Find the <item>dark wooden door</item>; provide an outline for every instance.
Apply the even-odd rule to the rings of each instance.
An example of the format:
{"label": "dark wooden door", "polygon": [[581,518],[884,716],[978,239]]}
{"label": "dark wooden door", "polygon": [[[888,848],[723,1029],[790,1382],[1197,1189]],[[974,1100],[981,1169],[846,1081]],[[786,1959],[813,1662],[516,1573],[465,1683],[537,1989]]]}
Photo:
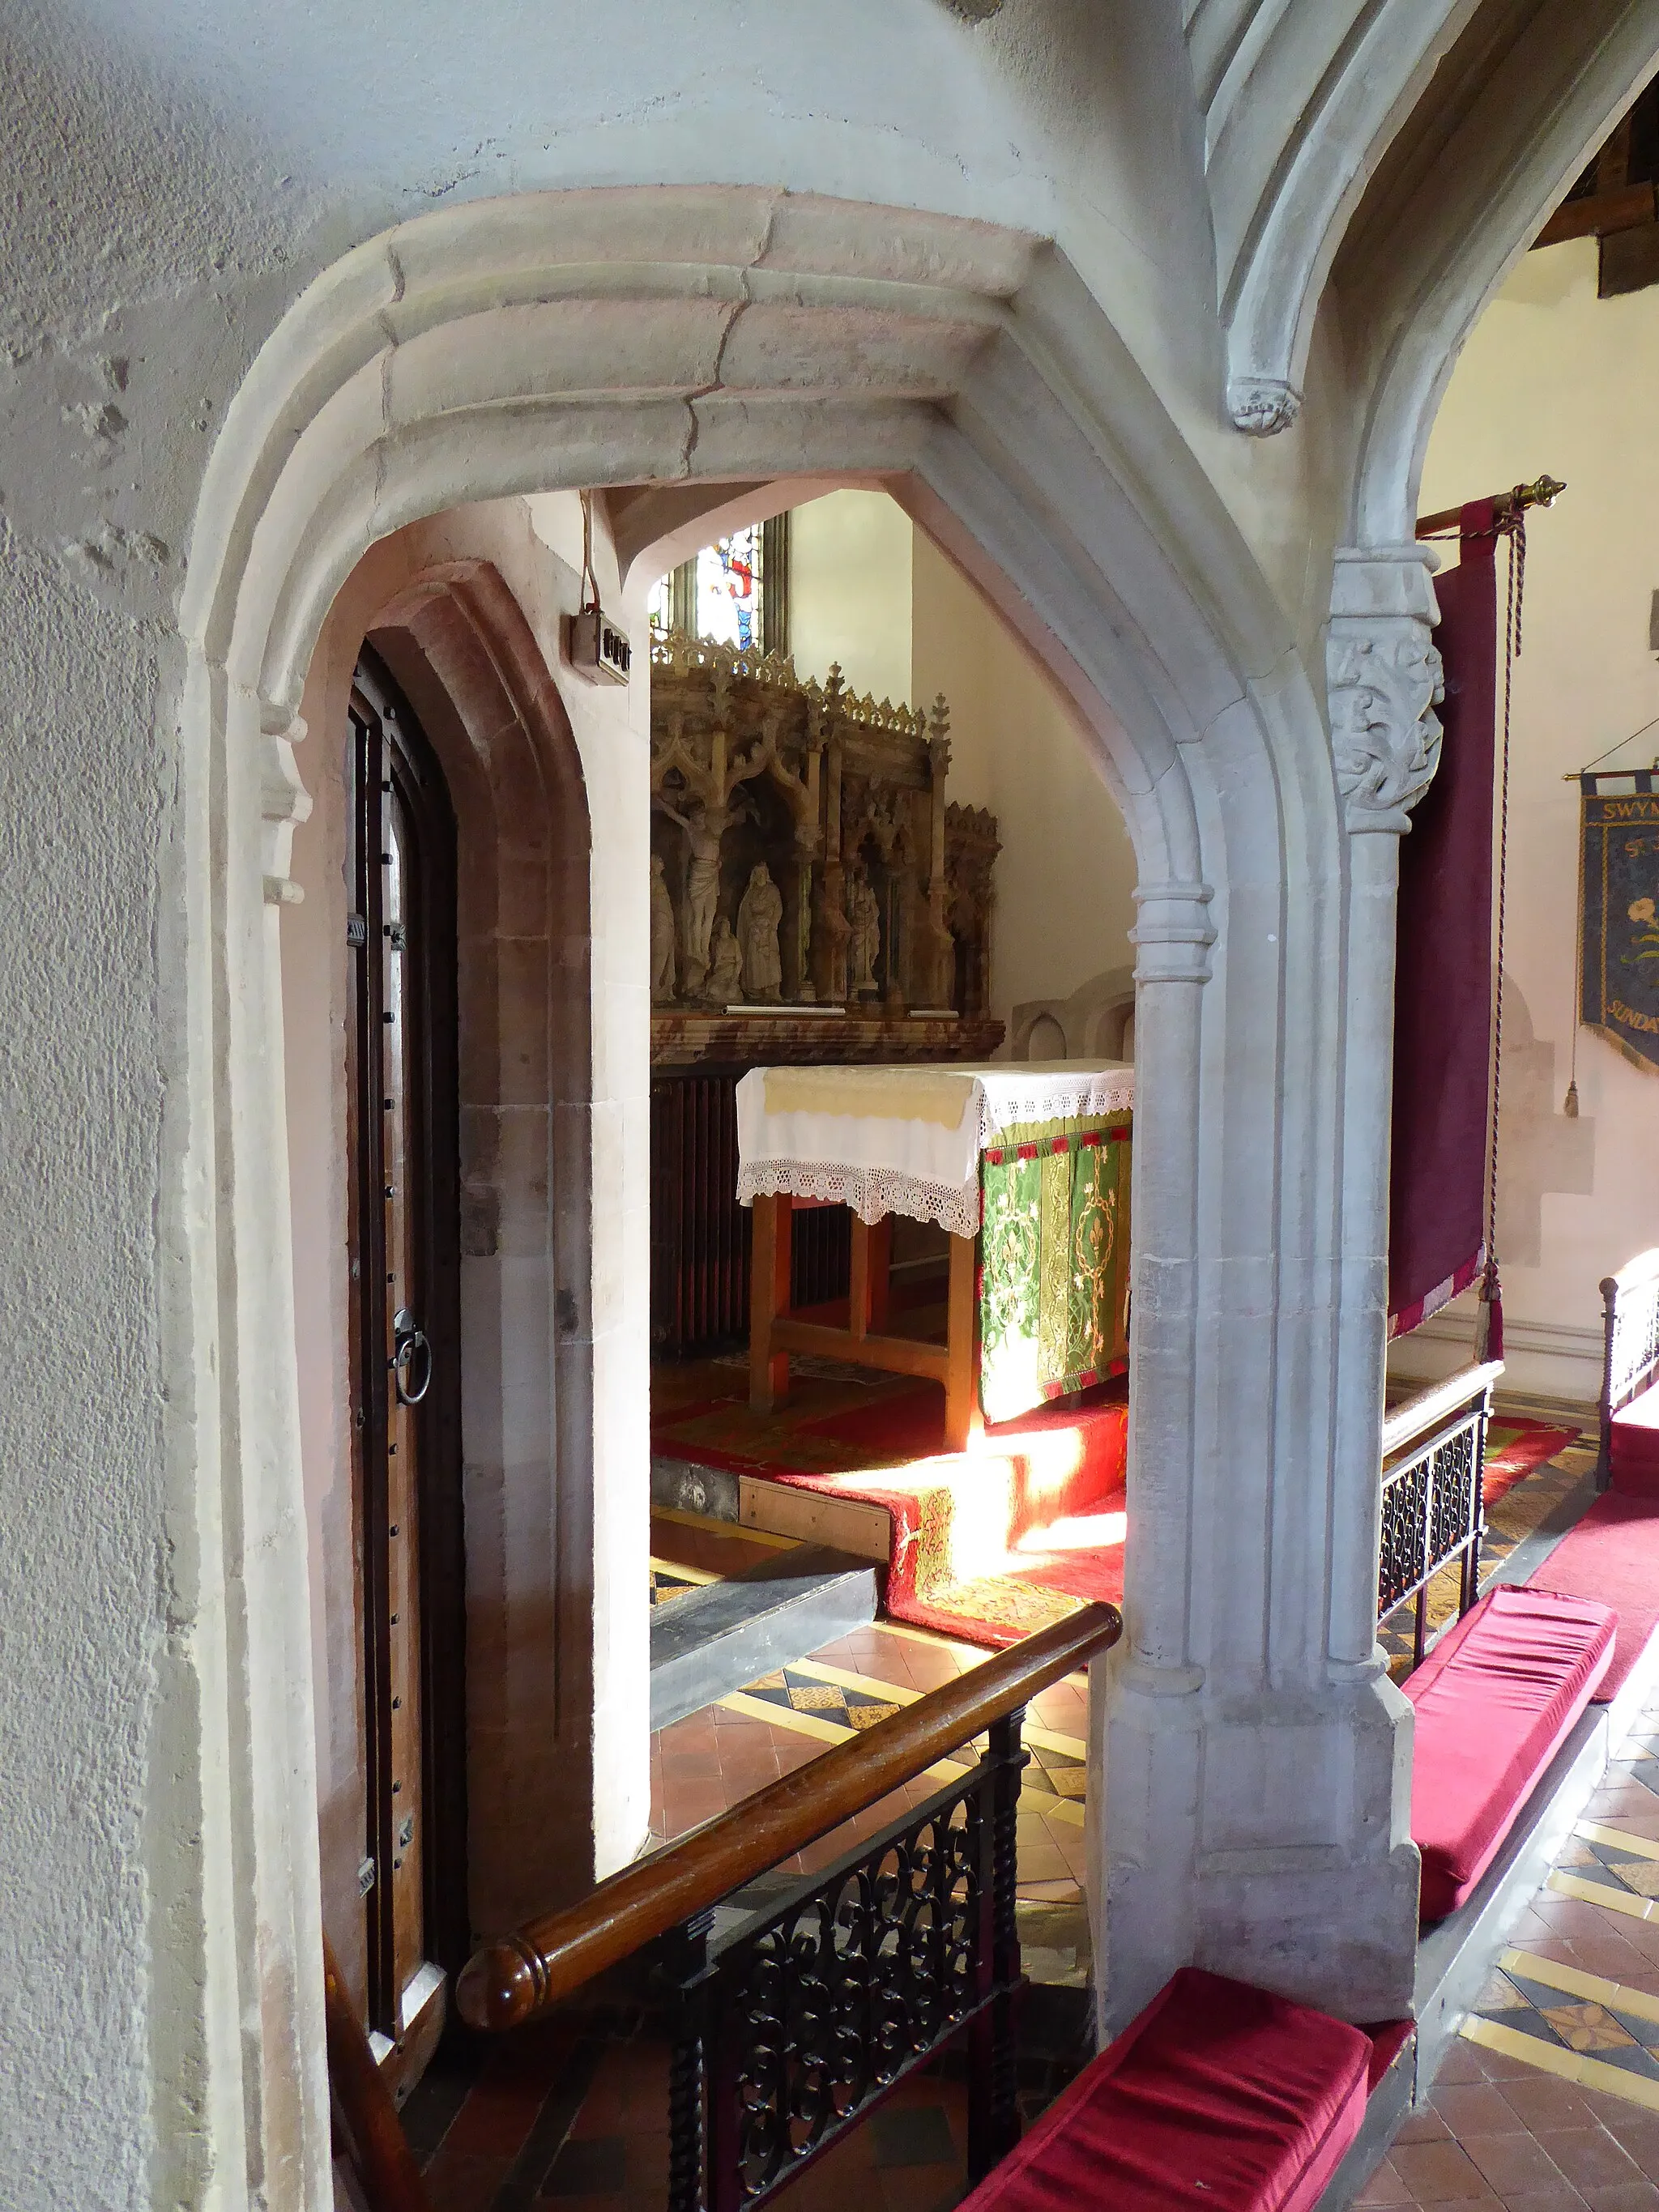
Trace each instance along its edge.
{"label": "dark wooden door", "polygon": [[365,1848],[360,1878],[365,1915],[368,2026],[401,2052],[392,2070],[400,2089],[410,2087],[443,2025],[447,1982],[465,1954],[464,1624],[459,1416],[455,844],[453,815],[436,759],[383,669],[365,655],[352,694],[350,1113],[353,1434],[363,1646]]}

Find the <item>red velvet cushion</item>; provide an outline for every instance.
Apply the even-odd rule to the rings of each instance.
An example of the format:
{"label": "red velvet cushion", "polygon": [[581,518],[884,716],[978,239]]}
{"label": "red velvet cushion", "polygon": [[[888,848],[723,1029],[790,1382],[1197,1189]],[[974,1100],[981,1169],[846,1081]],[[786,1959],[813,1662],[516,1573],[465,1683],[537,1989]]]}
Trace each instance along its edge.
{"label": "red velvet cushion", "polygon": [[1529,1792],[1587,1705],[1609,1664],[1618,1615],[1594,1601],[1541,1589],[1499,1585],[1443,1638],[1427,1660],[1402,1686],[1415,1709],[1412,1830],[1423,1857],[1419,1915],[1425,1923],[1442,1918],[1465,1900],[1497,1852]]}
{"label": "red velvet cushion", "polygon": [[962,2212],[1310,2212],[1358,2132],[1365,2108],[1371,2043],[1364,2032],[1312,2010],[1197,1968],[1182,1968],[1123,2033],[1091,2063],[1018,2147],[965,2201]]}
{"label": "red velvet cushion", "polygon": [[1659,1494],[1659,1384],[1653,1384],[1611,1417],[1610,1480],[1613,1489],[1622,1492],[1649,1496]]}

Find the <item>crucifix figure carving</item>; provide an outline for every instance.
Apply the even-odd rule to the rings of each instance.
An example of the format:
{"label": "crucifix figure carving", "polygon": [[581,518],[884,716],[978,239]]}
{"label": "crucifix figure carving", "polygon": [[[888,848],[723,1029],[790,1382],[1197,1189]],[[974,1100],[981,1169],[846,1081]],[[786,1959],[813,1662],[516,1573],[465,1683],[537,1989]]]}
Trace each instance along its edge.
{"label": "crucifix figure carving", "polygon": [[719,890],[721,841],[730,820],[726,809],[711,811],[701,799],[692,799],[684,815],[678,811],[664,794],[658,793],[655,805],[685,832],[690,849],[684,916],[686,963],[684,987],[687,997],[700,995],[710,968],[712,939]]}

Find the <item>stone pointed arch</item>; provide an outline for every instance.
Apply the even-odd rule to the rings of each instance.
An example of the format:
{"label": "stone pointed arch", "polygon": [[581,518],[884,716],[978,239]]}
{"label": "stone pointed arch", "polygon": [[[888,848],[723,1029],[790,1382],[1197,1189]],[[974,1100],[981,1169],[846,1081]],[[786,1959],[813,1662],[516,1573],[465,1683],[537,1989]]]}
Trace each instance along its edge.
{"label": "stone pointed arch", "polygon": [[1276,7],[1249,0],[1190,0],[1186,35],[1205,131],[1206,167],[1216,232],[1218,301],[1228,346],[1228,411],[1239,430],[1266,436],[1288,427],[1299,412],[1311,333],[1332,260],[1378,157],[1427,84],[1436,64],[1476,9],[1478,0],[1408,0],[1380,8],[1359,0],[1290,0]]}
{"label": "stone pointed arch", "polygon": [[461,859],[459,921],[461,1307],[465,1507],[469,1927],[499,1928],[582,1892],[594,1877],[592,1711],[595,1668],[591,1618],[561,1587],[556,1562],[590,1554],[594,1462],[589,1443],[593,1393],[590,823],[583,769],[569,720],[535,635],[498,568],[481,559],[426,566],[376,612],[368,635],[421,717],[452,783]]}
{"label": "stone pointed arch", "polygon": [[1659,6],[1655,0],[1550,0],[1486,36],[1474,25],[1377,169],[1334,268],[1334,309],[1349,325],[1367,399],[1355,470],[1349,528],[1355,546],[1410,542],[1421,467],[1434,417],[1463,343],[1485,307],[1536,235],[1546,216],[1659,64]]}
{"label": "stone pointed arch", "polygon": [[[191,865],[200,887],[193,1040],[203,1085],[194,1297],[216,1331],[217,1364],[198,1375],[204,1429],[221,1438],[233,1480],[266,1500],[272,1540],[252,1566],[231,1535],[220,1572],[245,1584],[249,1662],[289,1687],[281,1747],[246,1727],[251,1675],[228,1692],[234,1765],[255,1844],[241,1863],[283,1968],[255,2064],[279,2071],[290,2037],[312,2057],[306,2156],[320,2160],[327,2131],[317,2085],[316,1867],[301,1822],[273,1816],[308,1768],[306,1700],[284,1653],[303,1647],[304,1562],[295,1544],[292,1310],[284,1269],[256,1264],[286,1233],[269,1199],[283,1152],[275,928],[301,793],[299,705],[317,637],[347,577],[380,540],[462,502],[564,487],[733,487],[793,478],[896,481],[913,513],[975,577],[1075,702],[1128,819],[1139,857],[1137,1243],[1127,1632],[1107,1684],[1109,1788],[1101,1838],[1112,2014],[1131,2013],[1179,1960],[1194,1956],[1364,2018],[1394,2016],[1409,2000],[1417,1894],[1389,1696],[1373,1658],[1382,1141],[1371,1121],[1350,1142],[1356,1064],[1345,1004],[1346,854],[1322,720],[1285,618],[1217,491],[1095,300],[1042,240],[986,224],[748,189],[629,188],[478,202],[404,224],[350,254],[303,295],[267,343],[232,406],[203,485],[181,620],[191,660],[181,719],[200,793]],[[594,1284],[626,1276],[617,1209],[601,1189],[592,1207]]]}

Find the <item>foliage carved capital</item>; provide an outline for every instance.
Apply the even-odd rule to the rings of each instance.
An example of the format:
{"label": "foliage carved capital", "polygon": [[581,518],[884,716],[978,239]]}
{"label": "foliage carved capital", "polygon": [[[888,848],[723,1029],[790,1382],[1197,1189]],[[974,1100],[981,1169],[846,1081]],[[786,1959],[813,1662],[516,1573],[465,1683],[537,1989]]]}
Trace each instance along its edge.
{"label": "foliage carved capital", "polygon": [[1334,763],[1349,833],[1404,833],[1438,765],[1443,727],[1433,708],[1444,696],[1441,659],[1431,637],[1437,611],[1431,579],[1431,556],[1415,546],[1344,550],[1338,556],[1327,652],[1328,702]]}

